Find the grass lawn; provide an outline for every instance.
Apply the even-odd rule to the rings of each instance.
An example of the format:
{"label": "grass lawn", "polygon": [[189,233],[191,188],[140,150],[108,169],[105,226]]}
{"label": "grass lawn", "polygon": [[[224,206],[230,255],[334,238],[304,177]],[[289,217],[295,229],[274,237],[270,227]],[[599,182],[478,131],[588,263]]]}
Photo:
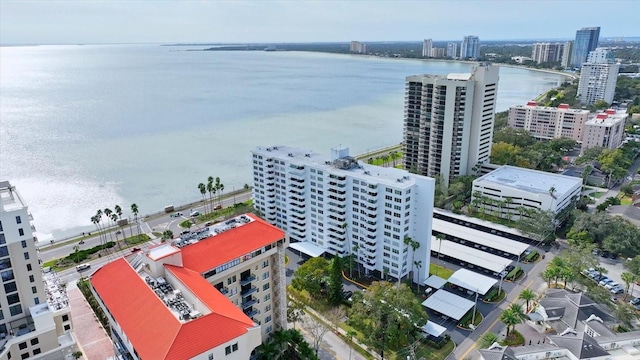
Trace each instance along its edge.
{"label": "grass lawn", "polygon": [[[446,358],[454,349],[454,345],[453,341],[449,340],[445,346],[440,349],[436,349],[432,347],[422,344],[417,348],[416,355],[418,359],[423,358],[427,360],[442,360]],[[405,360],[401,356],[400,359]]]}
{"label": "grass lawn", "polygon": [[593,192],[590,194],[588,194],[592,197],[597,199],[603,196],[606,192]]}
{"label": "grass lawn", "polygon": [[430,267],[429,272],[431,274],[436,275],[442,278],[447,279],[453,274],[453,270],[451,270],[435,264],[434,263],[430,263]]}
{"label": "grass lawn", "polygon": [[630,197],[626,196],[625,195],[622,199],[621,197],[621,205],[631,205],[632,203],[632,199]]}

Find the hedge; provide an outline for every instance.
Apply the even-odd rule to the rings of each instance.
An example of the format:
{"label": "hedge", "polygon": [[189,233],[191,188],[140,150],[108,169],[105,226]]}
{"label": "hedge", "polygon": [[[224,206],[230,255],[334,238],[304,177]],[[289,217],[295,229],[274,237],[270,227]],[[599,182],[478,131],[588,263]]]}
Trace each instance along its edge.
{"label": "hedge", "polygon": [[83,250],[79,250],[76,252],[72,253],[63,259],[63,261],[67,261],[77,263],[79,263],[83,261],[93,254],[104,249],[111,248],[115,246],[115,242],[111,241],[104,244],[99,245],[88,249]]}

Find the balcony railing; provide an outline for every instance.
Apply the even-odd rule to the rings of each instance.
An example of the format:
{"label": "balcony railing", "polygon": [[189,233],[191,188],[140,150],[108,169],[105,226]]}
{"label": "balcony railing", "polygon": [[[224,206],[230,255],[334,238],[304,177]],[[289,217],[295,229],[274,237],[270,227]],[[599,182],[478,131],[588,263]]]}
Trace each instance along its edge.
{"label": "balcony railing", "polygon": [[241,296],[246,297],[244,296],[248,296],[256,292],[257,290],[257,288],[256,287],[252,287],[245,290],[241,291]]}
{"label": "balcony railing", "polygon": [[243,278],[241,278],[240,283],[241,286],[243,286],[250,283],[252,281],[256,280],[256,276],[252,274],[250,276]]}
{"label": "balcony railing", "polygon": [[259,310],[251,309],[253,310],[248,311],[244,311],[245,315],[246,315],[251,318],[259,314],[260,313]]}
{"label": "balcony railing", "polygon": [[255,297],[251,297],[249,298],[248,298],[243,301],[242,302],[242,308],[245,309],[252,306],[253,305],[257,304],[259,302]]}

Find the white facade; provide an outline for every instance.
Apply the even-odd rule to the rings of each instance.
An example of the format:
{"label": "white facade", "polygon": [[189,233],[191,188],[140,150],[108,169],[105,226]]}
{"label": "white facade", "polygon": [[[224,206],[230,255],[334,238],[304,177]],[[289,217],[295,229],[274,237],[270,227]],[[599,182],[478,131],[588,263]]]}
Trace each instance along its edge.
{"label": "white facade", "polygon": [[431,57],[432,55],[432,49],[433,47],[432,43],[432,39],[425,39],[423,42],[422,53],[422,57]]}
{"label": "white facade", "polygon": [[362,54],[366,54],[368,51],[368,45],[364,43],[357,41],[351,41],[350,44],[350,52]]}
{"label": "white facade", "polygon": [[457,58],[458,54],[457,53],[457,43],[451,42],[450,41],[447,45],[446,56],[450,58]]}
{"label": "white facade", "polygon": [[445,48],[441,48],[433,47],[431,51],[431,57],[436,58],[444,58],[445,56]]}
{"label": "white facade", "polygon": [[613,53],[610,49],[606,48],[597,48],[589,53],[587,59],[587,63],[594,64],[606,64],[614,62],[614,57]]}
{"label": "white facade", "polygon": [[626,120],[628,116],[624,111],[617,112],[611,108],[602,113],[598,114],[593,118],[589,120],[585,123],[584,137],[581,151],[583,152],[587,149],[593,147],[601,147],[609,149],[615,149],[622,145],[625,138],[624,133],[624,128]]}
{"label": "white facade", "polygon": [[536,63],[559,62],[562,60],[563,55],[563,51],[564,45],[560,43],[550,43],[534,43],[532,51],[532,58]]}
{"label": "white facade", "polygon": [[440,176],[445,185],[456,176],[470,174],[478,163],[488,162],[490,157],[499,72],[499,68],[489,65],[481,64],[474,67],[471,73],[442,75],[422,75],[408,76],[406,79],[403,157],[405,169],[413,169],[416,173],[433,177]]}
{"label": "white facade", "polygon": [[[431,240],[431,223],[435,181],[431,178],[411,174],[404,170],[367,165],[359,162],[348,156],[348,148],[333,148],[330,158],[310,151],[282,146],[259,147],[252,151],[254,186],[253,190],[254,206],[263,213],[265,219],[288,233],[292,242],[305,241],[320,246],[327,252],[335,255],[346,256],[356,252],[359,263],[368,271],[386,272],[394,278],[403,277],[413,271],[413,280],[422,282],[428,275]],[[413,255],[411,247],[403,241],[407,236],[420,244]],[[421,262],[421,267],[413,269],[413,260]]]}
{"label": "white facade", "polygon": [[584,125],[587,121],[589,116],[589,110],[572,109],[566,104],[560,104],[557,108],[538,106],[536,102],[532,101],[524,105],[511,106],[509,110],[508,126],[529,131],[536,139],[552,139],[566,137],[580,142],[582,141]]}
{"label": "white facade", "polygon": [[[479,201],[481,206],[487,209],[496,210],[504,214],[511,214],[511,219],[519,219],[522,209],[534,209],[551,212],[558,214],[574,200],[580,193],[582,185],[582,179],[568,176],[504,165],[496,170],[480,177],[473,181],[472,192],[472,201]],[[503,206],[499,207],[484,200],[495,200],[505,202]]]}
{"label": "white facade", "polygon": [[597,64],[584,63],[581,68],[578,90],[578,97],[581,103],[590,105],[599,100],[603,100],[609,104],[613,101],[620,64],[596,63]]}
{"label": "white facade", "polygon": [[0,290],[0,359],[18,359],[27,357],[35,359],[64,359],[66,355],[76,350],[76,343],[72,333],[71,315],[65,290],[54,283],[45,282],[38,260],[30,214],[27,206],[15,188],[6,181],[0,181],[0,273],[3,285]]}
{"label": "white facade", "polygon": [[461,45],[460,54],[460,58],[467,59],[478,59],[480,56],[480,45],[478,36],[469,35],[464,37]]}
{"label": "white facade", "polygon": [[568,41],[563,44],[563,49],[561,63],[562,67],[567,68],[571,65],[571,57],[573,50],[573,41]]}

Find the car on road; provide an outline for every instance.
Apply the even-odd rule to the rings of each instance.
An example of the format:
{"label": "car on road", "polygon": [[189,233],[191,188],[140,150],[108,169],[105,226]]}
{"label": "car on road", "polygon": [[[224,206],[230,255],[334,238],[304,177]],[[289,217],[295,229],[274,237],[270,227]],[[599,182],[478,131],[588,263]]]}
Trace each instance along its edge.
{"label": "car on road", "polygon": [[116,233],[116,235],[118,235],[122,234],[122,231],[118,230]]}
{"label": "car on road", "polygon": [[194,212],[191,212],[190,217],[195,217],[200,216],[200,212],[196,211],[192,211]]}
{"label": "car on road", "polygon": [[131,252],[136,252],[142,250],[138,247],[135,247],[131,249]]}
{"label": "car on road", "polygon": [[185,230],[181,232],[180,235],[186,235],[190,233],[190,230]]}
{"label": "car on road", "polygon": [[218,210],[222,209],[222,205],[218,205],[214,207],[214,210]]}
{"label": "car on road", "polygon": [[212,221],[209,221],[205,223],[204,226],[206,227],[210,226],[214,224]]}
{"label": "car on road", "polygon": [[171,214],[170,217],[178,217],[182,216],[182,213],[178,212]]}
{"label": "car on road", "polygon": [[91,265],[89,263],[86,263],[76,266],[76,270],[79,272],[81,272],[89,269]]}
{"label": "car on road", "polygon": [[86,243],[84,242],[86,241],[82,240],[77,244],[81,244],[79,245]]}

